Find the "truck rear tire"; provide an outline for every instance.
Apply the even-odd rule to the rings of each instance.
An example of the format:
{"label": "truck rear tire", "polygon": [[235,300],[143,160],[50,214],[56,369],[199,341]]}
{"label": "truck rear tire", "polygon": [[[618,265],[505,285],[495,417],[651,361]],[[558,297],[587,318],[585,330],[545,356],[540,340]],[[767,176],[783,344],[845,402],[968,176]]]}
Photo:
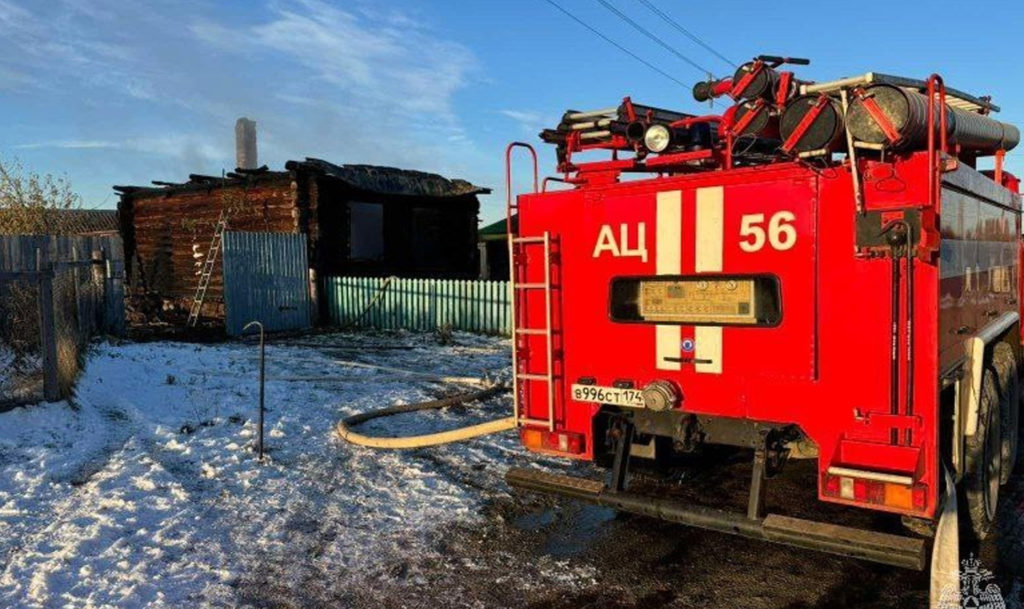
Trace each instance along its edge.
{"label": "truck rear tire", "polygon": [[982,378],[977,428],[975,434],[966,438],[965,454],[966,462],[966,473],[964,481],[964,496],[972,530],[976,538],[981,540],[986,538],[995,522],[1001,477],[1002,445],[1000,434],[999,397],[994,369],[987,367]]}
{"label": "truck rear tire", "polygon": [[1000,395],[1000,406],[1002,433],[1002,451],[1001,484],[1006,484],[1012,475],[1017,458],[1020,429],[1020,406],[1019,369],[1015,354],[1011,346],[1003,341],[994,346],[992,364],[998,375],[998,387]]}

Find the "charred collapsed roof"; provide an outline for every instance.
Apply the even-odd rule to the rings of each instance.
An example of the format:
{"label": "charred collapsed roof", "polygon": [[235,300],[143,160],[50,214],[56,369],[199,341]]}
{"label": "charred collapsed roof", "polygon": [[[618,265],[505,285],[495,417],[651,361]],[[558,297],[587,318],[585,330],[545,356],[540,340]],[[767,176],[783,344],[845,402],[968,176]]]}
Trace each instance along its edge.
{"label": "charred collapsed roof", "polygon": [[216,187],[237,186],[291,178],[299,174],[321,176],[339,181],[352,190],[390,196],[402,196],[436,198],[449,198],[489,194],[491,189],[478,186],[462,179],[449,179],[437,174],[382,166],[364,165],[337,165],[317,158],[307,158],[303,161],[289,160],[285,165],[286,171],[272,171],[265,165],[256,169],[237,169],[222,176],[190,174],[185,182],[152,181],[151,186],[114,186],[114,190],[126,197],[138,198],[173,194]]}

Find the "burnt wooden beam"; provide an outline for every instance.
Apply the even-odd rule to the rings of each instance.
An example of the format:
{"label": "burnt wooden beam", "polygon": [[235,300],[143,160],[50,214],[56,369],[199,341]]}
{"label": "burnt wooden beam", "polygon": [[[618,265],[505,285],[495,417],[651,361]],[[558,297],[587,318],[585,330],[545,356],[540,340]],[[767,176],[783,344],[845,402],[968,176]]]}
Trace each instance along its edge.
{"label": "burnt wooden beam", "polygon": [[269,171],[269,167],[266,164],[254,169],[236,168],[233,173],[238,174],[258,174],[265,173]]}
{"label": "burnt wooden beam", "polygon": [[200,174],[189,174],[189,178],[190,182],[212,182],[223,181],[224,178],[220,176],[212,176]]}

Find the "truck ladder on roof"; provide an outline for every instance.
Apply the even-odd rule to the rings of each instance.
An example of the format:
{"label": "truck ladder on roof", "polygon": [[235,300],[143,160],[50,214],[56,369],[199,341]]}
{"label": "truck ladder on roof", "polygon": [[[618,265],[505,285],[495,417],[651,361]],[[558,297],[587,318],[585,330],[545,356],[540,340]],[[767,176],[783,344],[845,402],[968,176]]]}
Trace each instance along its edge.
{"label": "truck ladder on roof", "polygon": [[222,247],[223,237],[227,224],[227,209],[221,211],[214,232],[207,255],[203,263],[198,284],[187,322],[187,327],[196,327],[200,315],[202,306],[210,283],[218,253]]}
{"label": "truck ladder on roof", "polygon": [[[872,72],[861,75],[822,83],[809,83],[802,85],[800,91],[802,95],[817,93],[825,93],[832,94],[843,89],[868,86],[874,84],[887,84],[907,89],[915,90],[923,94],[928,92],[928,81],[895,76]],[[946,88],[947,106],[971,112],[999,112],[1000,108],[994,104],[987,98],[974,96],[952,88]]]}

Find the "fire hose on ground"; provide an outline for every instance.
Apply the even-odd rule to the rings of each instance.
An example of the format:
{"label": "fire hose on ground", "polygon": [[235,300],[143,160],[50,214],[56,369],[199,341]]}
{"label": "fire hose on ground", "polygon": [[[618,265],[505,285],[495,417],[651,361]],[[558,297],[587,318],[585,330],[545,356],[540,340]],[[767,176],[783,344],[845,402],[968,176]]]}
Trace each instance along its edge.
{"label": "fire hose on ground", "polygon": [[[507,386],[497,385],[476,391],[459,394],[439,399],[413,404],[392,406],[350,416],[339,422],[336,428],[338,435],[347,442],[366,447],[384,449],[411,449],[435,446],[462,441],[516,428],[515,417],[507,417],[465,427],[424,435],[401,437],[390,437],[370,436],[353,431],[352,427],[371,420],[404,413],[439,409],[485,399],[509,390]],[[379,300],[391,284],[393,277],[388,277],[380,287],[371,301],[356,318],[345,327],[350,327],[358,323]],[[378,368],[390,371],[407,373],[416,376],[425,376],[419,373],[363,364],[359,362],[340,362],[348,365]],[[467,379],[449,379],[443,378],[439,380],[459,382],[467,382]]]}
{"label": "fire hose on ground", "polygon": [[[438,399],[412,404],[390,406],[346,417],[337,424],[336,431],[343,440],[360,446],[383,449],[411,449],[435,446],[457,442],[516,428],[515,417],[506,417],[464,427],[423,435],[400,437],[370,436],[353,431],[353,427],[371,420],[404,413],[428,410],[434,410],[486,399],[510,390],[509,386],[502,384],[489,384],[486,380],[460,376],[444,376],[350,360],[333,360],[334,364],[350,367],[370,369],[380,372],[404,374],[410,377],[445,383],[479,386],[477,390],[453,395]],[[260,322],[254,322],[246,326],[258,325],[261,330],[260,357],[260,405],[259,448],[261,462],[263,454],[263,389],[265,378],[265,343]],[[317,377],[301,376],[271,378],[275,381],[334,381],[343,380],[336,376]]]}
{"label": "fire hose on ground", "polygon": [[[411,404],[395,405],[349,416],[341,420],[336,427],[337,434],[344,440],[360,446],[383,449],[414,449],[453,443],[516,428],[515,417],[506,417],[464,427],[422,435],[399,437],[371,436],[355,432],[352,428],[371,420],[399,414],[429,410],[435,410],[486,399],[510,390],[509,386],[498,384],[433,400]],[[483,381],[461,377],[437,377],[435,380],[483,385]],[[360,362],[346,362],[357,366],[379,368],[393,372],[405,372],[414,376],[428,376],[421,373],[364,364]]]}
{"label": "fire hose on ground", "polygon": [[366,447],[386,449],[410,449],[428,447],[457,442],[512,429],[516,426],[514,417],[507,417],[465,427],[423,435],[400,437],[369,436],[353,431],[352,427],[373,419],[404,413],[443,408],[488,398],[510,390],[504,386],[494,386],[485,389],[414,404],[392,406],[350,416],[339,422],[336,429],[339,436],[348,442]]}

